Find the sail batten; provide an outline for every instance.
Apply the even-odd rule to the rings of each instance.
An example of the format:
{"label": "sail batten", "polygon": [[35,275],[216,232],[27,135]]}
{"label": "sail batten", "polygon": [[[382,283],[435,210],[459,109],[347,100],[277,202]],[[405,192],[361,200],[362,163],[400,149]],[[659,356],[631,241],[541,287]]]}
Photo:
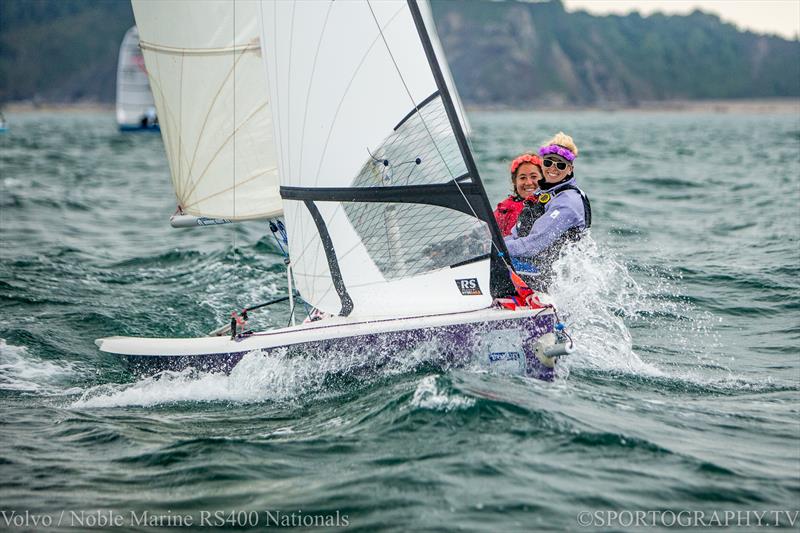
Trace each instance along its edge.
{"label": "sail batten", "polygon": [[260,53],[261,49],[259,40],[257,39],[252,42],[247,44],[223,47],[211,48],[201,48],[177,47],[160,45],[141,40],[139,44],[141,49],[151,51],[176,55],[212,55],[250,52]]}

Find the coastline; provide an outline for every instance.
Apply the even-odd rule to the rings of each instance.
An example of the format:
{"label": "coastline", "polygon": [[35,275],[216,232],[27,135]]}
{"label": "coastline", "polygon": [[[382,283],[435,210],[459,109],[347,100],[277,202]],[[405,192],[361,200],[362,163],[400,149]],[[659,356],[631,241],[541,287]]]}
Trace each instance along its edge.
{"label": "coastline", "polygon": [[774,98],[772,99],[737,99],[648,101],[635,104],[571,105],[555,104],[557,105],[535,104],[528,106],[510,106],[466,105],[467,111],[488,111],[581,112],[664,113],[708,113],[731,114],[739,113],[746,114],[750,113],[769,114],[800,114],[800,98]]}
{"label": "coastline", "polygon": [[92,112],[115,112],[115,103],[93,102],[59,103],[35,103],[28,101],[19,101],[17,102],[6,102],[2,107],[3,113],[13,113],[17,114],[26,113],[38,113],[42,112],[53,113]]}
{"label": "coastline", "polygon": [[[616,112],[631,113],[654,112],[685,113],[725,113],[800,114],[800,98],[773,98],[769,99],[732,99],[647,101],[636,104],[575,105],[569,106],[561,104],[556,105],[536,104],[515,106],[505,105],[486,105],[466,104],[466,110],[473,112],[502,111],[512,112],[529,111],[540,112],[544,111],[553,112]],[[36,103],[28,102],[8,102],[2,107],[5,113],[33,113],[38,112],[59,113],[82,112],[115,112],[115,104],[102,102],[52,103]]]}

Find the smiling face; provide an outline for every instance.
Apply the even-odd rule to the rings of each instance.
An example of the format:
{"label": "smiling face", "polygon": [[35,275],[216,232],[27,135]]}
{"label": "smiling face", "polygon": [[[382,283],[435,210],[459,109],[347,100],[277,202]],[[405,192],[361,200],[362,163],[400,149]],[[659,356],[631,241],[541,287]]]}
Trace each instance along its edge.
{"label": "smiling face", "polygon": [[514,179],[514,189],[517,195],[523,198],[530,196],[538,189],[538,182],[542,177],[542,173],[538,166],[531,163],[522,163],[517,169]]}
{"label": "smiling face", "polygon": [[543,160],[543,172],[545,181],[550,184],[555,184],[564,180],[573,170],[573,164],[558,155],[551,154],[544,157]]}

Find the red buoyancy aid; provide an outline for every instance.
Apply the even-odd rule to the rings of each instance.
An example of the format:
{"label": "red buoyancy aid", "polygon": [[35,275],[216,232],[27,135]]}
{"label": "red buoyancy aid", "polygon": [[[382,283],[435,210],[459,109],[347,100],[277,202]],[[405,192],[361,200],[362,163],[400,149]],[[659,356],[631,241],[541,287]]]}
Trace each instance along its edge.
{"label": "red buoyancy aid", "polygon": [[511,195],[498,204],[494,214],[497,223],[504,237],[510,235],[524,206],[523,198],[515,195]]}

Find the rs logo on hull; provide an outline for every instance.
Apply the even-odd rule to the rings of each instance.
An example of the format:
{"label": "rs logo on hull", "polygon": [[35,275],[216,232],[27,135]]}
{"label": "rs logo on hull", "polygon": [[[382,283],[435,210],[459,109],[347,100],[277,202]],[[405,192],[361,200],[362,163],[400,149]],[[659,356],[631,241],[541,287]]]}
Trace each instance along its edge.
{"label": "rs logo on hull", "polygon": [[477,278],[469,278],[467,279],[456,279],[455,281],[462,295],[482,295],[478,282]]}

